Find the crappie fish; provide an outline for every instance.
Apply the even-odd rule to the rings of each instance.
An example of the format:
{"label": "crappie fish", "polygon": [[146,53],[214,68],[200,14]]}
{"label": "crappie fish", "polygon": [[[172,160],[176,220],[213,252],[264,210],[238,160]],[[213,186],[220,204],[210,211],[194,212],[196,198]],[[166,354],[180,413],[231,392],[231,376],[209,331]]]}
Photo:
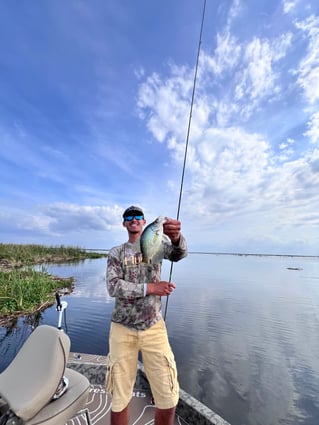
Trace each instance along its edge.
{"label": "crappie fish", "polygon": [[165,217],[159,216],[156,220],[149,224],[143,231],[140,241],[141,246],[141,250],[143,257],[143,262],[150,264],[155,264],[159,262],[164,259],[163,245],[162,243],[163,239],[168,238],[163,232],[163,224],[166,222]]}

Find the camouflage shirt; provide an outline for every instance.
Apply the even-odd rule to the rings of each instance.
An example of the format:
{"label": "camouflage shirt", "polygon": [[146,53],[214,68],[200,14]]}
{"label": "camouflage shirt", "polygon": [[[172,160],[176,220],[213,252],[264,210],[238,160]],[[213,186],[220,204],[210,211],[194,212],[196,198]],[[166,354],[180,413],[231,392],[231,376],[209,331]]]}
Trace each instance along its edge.
{"label": "camouflage shirt", "polygon": [[[134,244],[127,242],[111,249],[108,255],[107,266],[107,286],[108,292],[111,297],[115,297],[115,304],[112,316],[112,321],[119,323],[137,330],[143,330],[147,329],[156,323],[162,317],[161,312],[161,296],[151,295],[144,296],[144,283],[159,282],[161,279],[161,262],[156,264],[147,264],[142,261],[142,257],[139,239]],[[174,262],[178,261],[187,255],[187,246],[185,238],[181,235],[179,243],[176,247],[168,241],[163,241],[164,247],[164,258]]]}

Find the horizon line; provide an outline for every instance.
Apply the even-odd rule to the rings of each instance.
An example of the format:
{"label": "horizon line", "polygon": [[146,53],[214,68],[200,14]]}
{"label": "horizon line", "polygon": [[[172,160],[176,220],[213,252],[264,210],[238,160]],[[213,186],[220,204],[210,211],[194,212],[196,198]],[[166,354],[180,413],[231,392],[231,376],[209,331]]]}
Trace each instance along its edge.
{"label": "horizon line", "polygon": [[[245,253],[227,252],[223,252],[201,251],[188,251],[188,254],[195,254],[216,255],[221,255],[252,256],[263,256],[284,257],[302,257],[319,258],[319,255],[303,254],[283,254],[261,253]],[[90,248],[84,248],[84,250],[89,251],[105,251],[107,252],[111,250],[109,249],[97,248],[96,249]]]}

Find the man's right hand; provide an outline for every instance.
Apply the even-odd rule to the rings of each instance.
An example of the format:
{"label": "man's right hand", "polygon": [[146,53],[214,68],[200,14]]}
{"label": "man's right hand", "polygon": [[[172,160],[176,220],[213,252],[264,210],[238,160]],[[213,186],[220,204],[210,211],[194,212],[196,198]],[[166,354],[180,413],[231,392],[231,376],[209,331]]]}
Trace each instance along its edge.
{"label": "man's right hand", "polygon": [[161,296],[170,295],[176,287],[174,283],[166,281],[159,281],[161,282],[153,283],[147,283],[147,288],[146,295],[156,295]]}

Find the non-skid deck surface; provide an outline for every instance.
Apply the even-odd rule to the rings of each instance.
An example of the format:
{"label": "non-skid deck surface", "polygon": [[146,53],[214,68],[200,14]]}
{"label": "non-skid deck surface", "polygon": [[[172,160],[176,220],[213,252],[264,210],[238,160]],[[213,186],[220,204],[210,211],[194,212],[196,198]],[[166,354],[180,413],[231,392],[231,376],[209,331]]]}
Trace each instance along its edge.
{"label": "non-skid deck surface", "polygon": [[[110,397],[105,390],[104,384],[91,384],[89,398],[86,407],[89,409],[92,425],[109,425],[110,423],[111,402]],[[150,392],[146,389],[142,388],[142,389],[135,387],[132,399],[130,403],[130,425],[150,425],[154,424],[155,407],[152,403],[152,398]],[[94,375],[96,366],[105,364],[105,357],[93,355],[71,353],[69,360],[71,363],[78,362],[79,366],[84,363],[91,365]],[[67,425],[85,425],[86,421],[84,415],[80,415],[67,422]],[[175,425],[188,425],[183,419],[176,415],[175,421]]]}
{"label": "non-skid deck surface", "polygon": [[[91,385],[89,399],[87,404],[90,414],[92,425],[110,425],[110,412],[111,408],[110,403],[110,398],[103,387],[99,385]],[[149,425],[154,424],[154,418],[155,408],[151,401],[151,396],[143,390],[135,390],[130,405],[130,425]],[[81,415],[67,422],[67,425],[86,425],[86,421],[84,415]],[[175,417],[175,425],[186,425],[185,421],[177,416]]]}

